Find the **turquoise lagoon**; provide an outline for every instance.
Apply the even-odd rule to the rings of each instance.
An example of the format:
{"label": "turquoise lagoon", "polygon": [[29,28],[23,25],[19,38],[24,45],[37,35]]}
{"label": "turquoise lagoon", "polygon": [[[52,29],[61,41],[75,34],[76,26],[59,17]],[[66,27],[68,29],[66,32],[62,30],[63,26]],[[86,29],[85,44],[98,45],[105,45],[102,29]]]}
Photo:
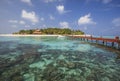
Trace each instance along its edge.
{"label": "turquoise lagoon", "polygon": [[38,37],[18,37],[10,36],[3,37],[5,36],[0,36],[0,81],[120,81],[120,60],[116,58],[119,55],[115,53],[117,52],[112,52],[108,50],[106,50],[102,48],[97,47],[85,42],[78,39],[74,39],[67,37],[52,36]]}

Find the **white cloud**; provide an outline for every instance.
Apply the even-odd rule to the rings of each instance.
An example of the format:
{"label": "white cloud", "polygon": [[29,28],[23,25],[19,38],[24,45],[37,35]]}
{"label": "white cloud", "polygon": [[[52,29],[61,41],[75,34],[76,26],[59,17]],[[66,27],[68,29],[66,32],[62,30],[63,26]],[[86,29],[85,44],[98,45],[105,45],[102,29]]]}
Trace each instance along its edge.
{"label": "white cloud", "polygon": [[39,19],[42,21],[46,20],[42,17],[42,18]]}
{"label": "white cloud", "polygon": [[56,8],[59,14],[63,14],[69,12],[71,12],[71,10],[65,10],[64,5],[60,5],[56,6]]}
{"label": "white cloud", "polygon": [[12,23],[18,23],[18,21],[16,20],[10,20],[7,22]]}
{"label": "white cloud", "polygon": [[25,21],[19,20],[21,21],[15,20],[10,20],[7,22],[14,24],[19,24],[24,25],[25,23]]}
{"label": "white cloud", "polygon": [[30,21],[33,23],[37,23],[39,20],[34,11],[30,12],[25,11],[27,10],[22,10],[22,14],[21,17]]}
{"label": "white cloud", "polygon": [[19,21],[19,24],[24,25],[25,23],[25,21],[21,21],[23,20]]}
{"label": "white cloud", "polygon": [[49,15],[50,20],[56,20],[54,19],[56,18],[51,15]]}
{"label": "white cloud", "polygon": [[26,28],[29,28],[31,26],[29,25],[25,25]]}
{"label": "white cloud", "polygon": [[107,4],[113,1],[111,0],[86,0],[86,3],[93,2],[100,2],[104,4]]}
{"label": "white cloud", "polygon": [[69,23],[67,22],[61,22],[59,23],[62,28],[69,28]]}
{"label": "white cloud", "polygon": [[86,14],[88,15],[83,16],[78,19],[78,25],[87,25],[91,24],[95,24],[97,23],[93,21],[91,17],[91,14]]}
{"label": "white cloud", "polygon": [[44,0],[45,3],[54,2],[57,0]]}
{"label": "white cloud", "polygon": [[15,25],[11,25],[11,27],[16,28],[18,27]]}
{"label": "white cloud", "polygon": [[85,26],[84,29],[85,30],[89,29]]}
{"label": "white cloud", "polygon": [[41,27],[47,27],[45,24]]}
{"label": "white cloud", "polygon": [[116,26],[120,26],[120,18],[117,18],[113,19],[112,23]]}
{"label": "white cloud", "polygon": [[64,0],[62,0],[41,0],[46,3],[57,2],[57,1],[60,2]]}
{"label": "white cloud", "polygon": [[56,7],[57,11],[61,14],[65,13],[64,6],[63,5],[59,5],[57,6]]}
{"label": "white cloud", "polygon": [[31,0],[20,0],[23,2],[29,4],[27,5],[32,5],[32,4]]}
{"label": "white cloud", "polygon": [[113,0],[102,0],[103,3],[106,4],[111,2]]}

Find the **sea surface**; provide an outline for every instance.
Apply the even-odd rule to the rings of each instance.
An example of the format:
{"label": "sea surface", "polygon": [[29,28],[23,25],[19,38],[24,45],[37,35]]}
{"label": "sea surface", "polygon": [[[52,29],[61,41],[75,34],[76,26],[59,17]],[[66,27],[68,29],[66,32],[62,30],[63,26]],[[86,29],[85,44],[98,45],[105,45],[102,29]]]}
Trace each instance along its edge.
{"label": "sea surface", "polygon": [[120,81],[120,58],[118,58],[119,53],[118,55],[115,51],[106,50],[100,47],[95,46],[85,42],[78,39],[73,39],[68,37],[60,36],[50,36],[38,37],[40,36],[34,37],[23,37],[15,36],[17,37],[12,36],[8,36],[4,37],[5,36],[0,36],[0,81]]}

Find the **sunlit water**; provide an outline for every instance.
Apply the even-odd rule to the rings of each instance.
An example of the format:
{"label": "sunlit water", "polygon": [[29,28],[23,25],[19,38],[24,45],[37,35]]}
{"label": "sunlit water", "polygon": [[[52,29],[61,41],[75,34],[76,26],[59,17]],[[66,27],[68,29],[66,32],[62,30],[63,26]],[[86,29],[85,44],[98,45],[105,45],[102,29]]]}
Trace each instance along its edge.
{"label": "sunlit water", "polygon": [[17,37],[2,37],[1,35],[0,40],[0,81],[120,81],[120,60],[115,58],[117,58],[117,54],[114,52],[93,46],[83,41],[73,39],[66,37]]}

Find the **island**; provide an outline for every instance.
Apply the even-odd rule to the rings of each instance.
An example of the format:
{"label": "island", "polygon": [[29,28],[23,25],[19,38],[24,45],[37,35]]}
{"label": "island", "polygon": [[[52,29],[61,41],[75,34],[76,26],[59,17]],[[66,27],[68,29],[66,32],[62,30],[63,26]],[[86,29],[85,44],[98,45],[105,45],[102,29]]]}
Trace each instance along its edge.
{"label": "island", "polygon": [[84,32],[80,30],[72,30],[68,28],[47,28],[43,29],[33,29],[25,30],[21,30],[17,32],[12,33],[15,34],[20,34],[24,35],[29,34],[42,35],[84,35]]}

